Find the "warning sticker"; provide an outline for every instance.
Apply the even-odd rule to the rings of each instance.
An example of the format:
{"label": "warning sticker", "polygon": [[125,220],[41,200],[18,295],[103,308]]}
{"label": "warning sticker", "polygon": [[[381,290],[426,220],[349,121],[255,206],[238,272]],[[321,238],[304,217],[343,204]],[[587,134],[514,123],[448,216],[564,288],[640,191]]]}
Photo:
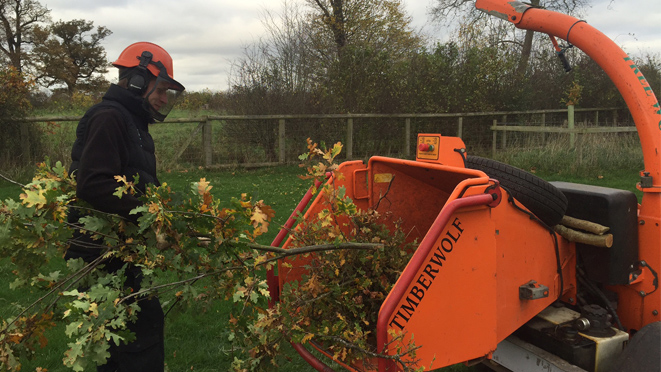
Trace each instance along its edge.
{"label": "warning sticker", "polygon": [[393,177],[394,176],[390,173],[379,173],[374,175],[374,183],[389,183],[392,181]]}

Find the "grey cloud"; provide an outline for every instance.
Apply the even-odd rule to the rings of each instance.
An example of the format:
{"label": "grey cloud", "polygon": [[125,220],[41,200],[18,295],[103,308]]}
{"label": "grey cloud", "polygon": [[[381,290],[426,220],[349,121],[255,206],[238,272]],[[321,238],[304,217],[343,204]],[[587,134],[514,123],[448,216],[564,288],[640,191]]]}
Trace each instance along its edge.
{"label": "grey cloud", "polygon": [[[282,7],[282,1],[264,0],[158,0],[43,0],[42,3],[52,10],[53,20],[86,19],[109,29],[114,33],[104,41],[108,59],[113,61],[127,45],[136,41],[150,41],[162,46],[173,56],[176,76],[190,91],[227,88],[227,79],[233,61],[242,55],[245,46],[257,40],[264,32],[260,19],[266,7],[276,12]],[[586,10],[585,19],[591,24],[621,45],[630,53],[648,50],[661,54],[661,34],[658,27],[661,11],[658,6],[658,0],[638,0],[634,8],[629,1],[592,0],[592,7]],[[404,6],[411,15],[414,28],[419,29],[424,28],[431,37],[443,41],[446,35],[428,23],[427,8],[432,4],[432,0],[404,0]],[[110,80],[116,76],[116,70],[109,73]]]}

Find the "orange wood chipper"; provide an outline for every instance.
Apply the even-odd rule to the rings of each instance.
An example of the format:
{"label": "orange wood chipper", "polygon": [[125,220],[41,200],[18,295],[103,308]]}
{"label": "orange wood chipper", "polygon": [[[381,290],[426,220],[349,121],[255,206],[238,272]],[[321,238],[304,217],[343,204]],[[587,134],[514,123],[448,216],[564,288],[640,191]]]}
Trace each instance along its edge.
{"label": "orange wood chipper", "polygon": [[[564,57],[555,38],[560,38],[584,51],[607,73],[624,98],[637,127],[643,151],[645,168],[637,186],[643,193],[642,202],[630,191],[560,182],[551,184],[516,168],[487,159],[467,155],[462,139],[434,134],[418,134],[416,161],[374,156],[368,162],[348,161],[337,169],[344,177],[333,180],[360,209],[374,208],[380,197],[387,193],[389,201],[377,207],[401,219],[405,230],[418,232],[419,246],[379,310],[376,332],[377,351],[386,355],[395,353],[398,342],[405,343],[408,339],[392,340],[395,333],[415,338],[417,366],[430,370],[462,362],[479,361],[499,371],[661,371],[661,292],[658,279],[661,263],[661,108],[647,81],[629,57],[614,42],[582,20],[515,1],[497,0],[476,0],[476,8],[513,23],[516,27],[548,34],[560,57]],[[560,221],[573,220],[610,229],[607,236],[600,235],[597,243],[580,239],[571,241],[555,227]],[[278,276],[269,273],[270,288],[275,297],[284,283],[298,278],[304,268],[279,265]],[[303,346],[293,346],[318,371],[332,370]],[[378,358],[378,372],[397,371],[397,367],[387,358]],[[321,209],[318,197],[308,208],[306,218]],[[273,245],[280,245],[287,232],[283,229]],[[302,210],[311,198],[309,193],[296,210]]]}

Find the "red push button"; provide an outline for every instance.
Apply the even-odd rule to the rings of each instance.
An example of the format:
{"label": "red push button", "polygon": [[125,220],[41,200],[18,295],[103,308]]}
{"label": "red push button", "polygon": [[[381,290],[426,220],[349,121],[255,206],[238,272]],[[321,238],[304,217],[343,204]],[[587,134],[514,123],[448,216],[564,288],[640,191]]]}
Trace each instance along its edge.
{"label": "red push button", "polygon": [[422,152],[430,152],[434,151],[434,146],[430,144],[426,143],[422,143],[418,145],[418,150]]}

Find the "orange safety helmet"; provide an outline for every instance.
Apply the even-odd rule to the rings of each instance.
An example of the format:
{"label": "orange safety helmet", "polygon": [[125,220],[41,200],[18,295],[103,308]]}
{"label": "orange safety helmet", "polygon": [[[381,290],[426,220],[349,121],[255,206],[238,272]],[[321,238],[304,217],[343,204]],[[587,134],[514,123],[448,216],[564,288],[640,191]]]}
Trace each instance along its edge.
{"label": "orange safety helmet", "polygon": [[[173,64],[172,59],[168,52],[158,45],[148,42],[137,42],[124,49],[116,61],[111,64],[116,67],[125,67],[129,68],[138,66],[140,62],[140,58],[143,52],[146,51],[151,52],[153,56],[152,59],[153,62],[161,62],[165,68],[168,76],[172,79],[174,79],[173,72]],[[159,76],[160,72],[159,68],[154,64],[150,63],[147,68],[155,77]]]}
{"label": "orange safety helmet", "polygon": [[[141,95],[145,98],[144,104],[146,109],[148,109],[156,120],[162,121],[166,117],[180,93],[184,91],[184,86],[175,80],[173,76],[173,64],[171,56],[161,47],[155,44],[148,42],[136,42],[124,49],[116,61],[112,63],[114,67],[131,69],[132,71],[128,77],[128,90]],[[148,98],[156,89],[159,82],[166,82],[167,89],[168,103],[161,107],[155,108],[148,103]],[[147,91],[150,81],[154,78],[158,79],[149,93]],[[152,77],[148,77],[151,73]]]}

